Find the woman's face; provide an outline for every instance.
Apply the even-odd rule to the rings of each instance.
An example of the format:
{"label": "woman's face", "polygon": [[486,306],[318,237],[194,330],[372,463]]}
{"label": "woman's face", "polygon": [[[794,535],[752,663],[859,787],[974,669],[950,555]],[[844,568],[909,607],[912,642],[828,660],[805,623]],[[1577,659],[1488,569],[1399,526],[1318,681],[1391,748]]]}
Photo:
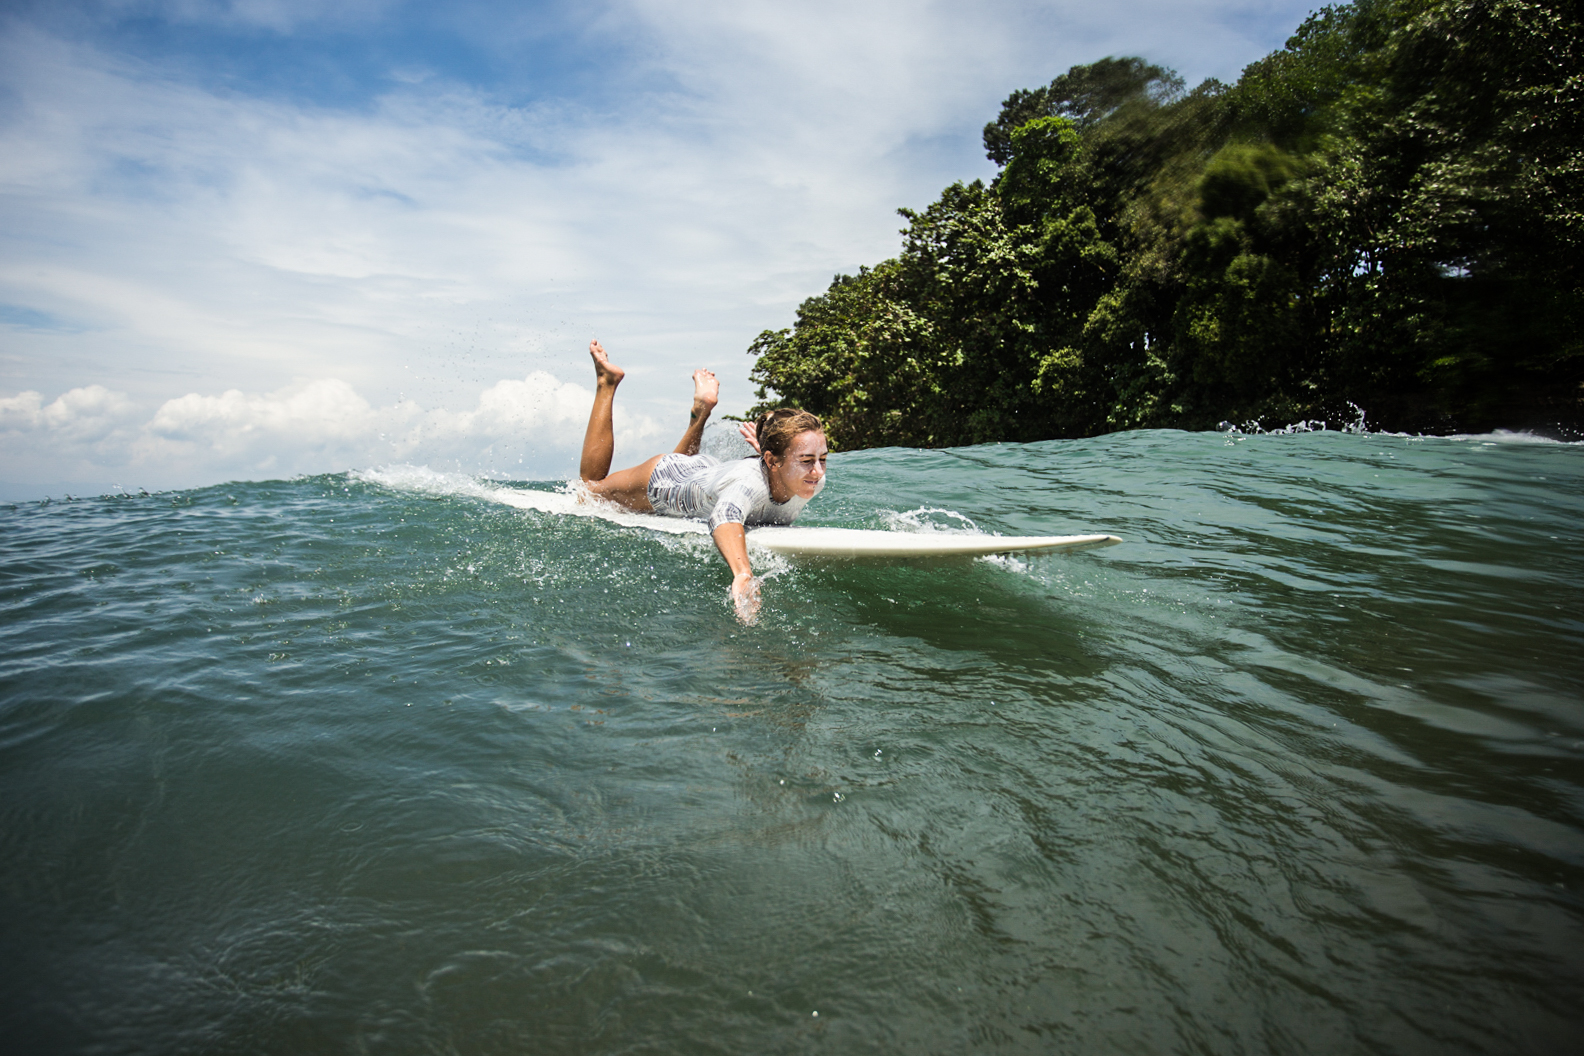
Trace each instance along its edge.
{"label": "woman's face", "polygon": [[819,430],[809,430],[797,435],[790,444],[784,459],[776,462],[774,454],[765,456],[773,477],[778,478],[786,492],[806,499],[811,498],[819,491],[824,481],[828,449],[824,433]]}

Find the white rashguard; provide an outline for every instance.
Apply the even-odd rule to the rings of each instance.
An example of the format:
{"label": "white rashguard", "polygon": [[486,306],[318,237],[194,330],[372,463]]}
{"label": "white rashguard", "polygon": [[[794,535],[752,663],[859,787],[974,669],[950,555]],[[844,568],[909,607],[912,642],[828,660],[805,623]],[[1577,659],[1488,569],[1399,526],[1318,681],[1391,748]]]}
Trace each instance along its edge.
{"label": "white rashguard", "polygon": [[794,495],[785,503],[774,503],[765,467],[759,458],[746,458],[724,463],[709,455],[689,455],[673,453],[663,457],[653,470],[647,486],[647,496],[657,514],[707,520],[711,532],[724,523],[740,523],[746,526],[791,524],[808,500]]}

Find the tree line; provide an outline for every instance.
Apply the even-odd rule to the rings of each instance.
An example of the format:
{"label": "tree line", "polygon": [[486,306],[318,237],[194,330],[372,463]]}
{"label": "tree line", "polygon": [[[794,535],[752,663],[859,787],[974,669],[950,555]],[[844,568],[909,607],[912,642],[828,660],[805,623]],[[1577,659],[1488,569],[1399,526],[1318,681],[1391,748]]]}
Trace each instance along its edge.
{"label": "tree line", "polygon": [[1214,428],[1223,421],[1275,424],[1367,412],[1372,427],[1437,432],[1507,427],[1576,428],[1584,421],[1584,211],[1584,51],[1572,0],[1360,0],[1313,13],[1281,49],[1247,67],[1233,86],[1211,79],[1189,91],[1176,73],[1134,56],[1076,66],[1042,87],[1012,92],[982,136],[996,178],[951,185],[924,211],[905,210],[900,254],[845,276],[799,306],[792,328],[762,332],[749,349],[762,408],[795,403],[823,416],[834,447],[931,446],[1078,436],[1139,427]]}

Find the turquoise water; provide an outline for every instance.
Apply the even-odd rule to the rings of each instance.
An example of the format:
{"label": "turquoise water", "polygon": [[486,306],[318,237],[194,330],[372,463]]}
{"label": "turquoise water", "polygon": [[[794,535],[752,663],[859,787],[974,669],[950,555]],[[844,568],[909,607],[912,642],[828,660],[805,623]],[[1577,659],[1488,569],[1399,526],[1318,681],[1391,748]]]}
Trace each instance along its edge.
{"label": "turquoise water", "polygon": [[409,468],[0,509],[0,1028],[14,1053],[491,1053],[1411,1053],[1564,1051],[1584,1026],[1584,447],[1502,437],[1433,439],[1328,432],[1262,436],[1137,432],[1078,441],[839,455],[802,524],[975,526],[1004,533],[1116,532],[1125,545],[1068,555],[917,566],[772,566],[759,625],[739,625],[726,602],[728,575],[706,540],[511,509],[470,481]]}

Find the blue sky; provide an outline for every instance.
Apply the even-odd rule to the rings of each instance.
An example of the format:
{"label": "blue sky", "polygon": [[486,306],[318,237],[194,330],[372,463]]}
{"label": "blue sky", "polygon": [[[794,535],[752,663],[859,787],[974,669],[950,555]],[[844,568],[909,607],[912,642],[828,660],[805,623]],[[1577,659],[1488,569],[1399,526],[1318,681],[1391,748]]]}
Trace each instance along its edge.
{"label": "blue sky", "polygon": [[620,403],[618,461],[668,447],[686,411],[691,369],[708,365],[723,378],[723,410],[742,411],[752,400],[745,349],[759,330],[789,325],[794,307],[840,272],[895,254],[899,206],[923,207],[950,181],[992,175],[978,136],[1007,93],[1106,55],[1138,54],[1176,68],[1190,81],[1235,78],[1242,66],[1279,46],[1309,11],[1307,4],[1242,0],[983,1],[979,3],[630,0],[572,3],[58,0],[7,5],[0,29],[0,498],[121,487],[171,487],[400,463],[540,479],[572,473],[589,391],[585,344],[596,333],[630,373]]}

